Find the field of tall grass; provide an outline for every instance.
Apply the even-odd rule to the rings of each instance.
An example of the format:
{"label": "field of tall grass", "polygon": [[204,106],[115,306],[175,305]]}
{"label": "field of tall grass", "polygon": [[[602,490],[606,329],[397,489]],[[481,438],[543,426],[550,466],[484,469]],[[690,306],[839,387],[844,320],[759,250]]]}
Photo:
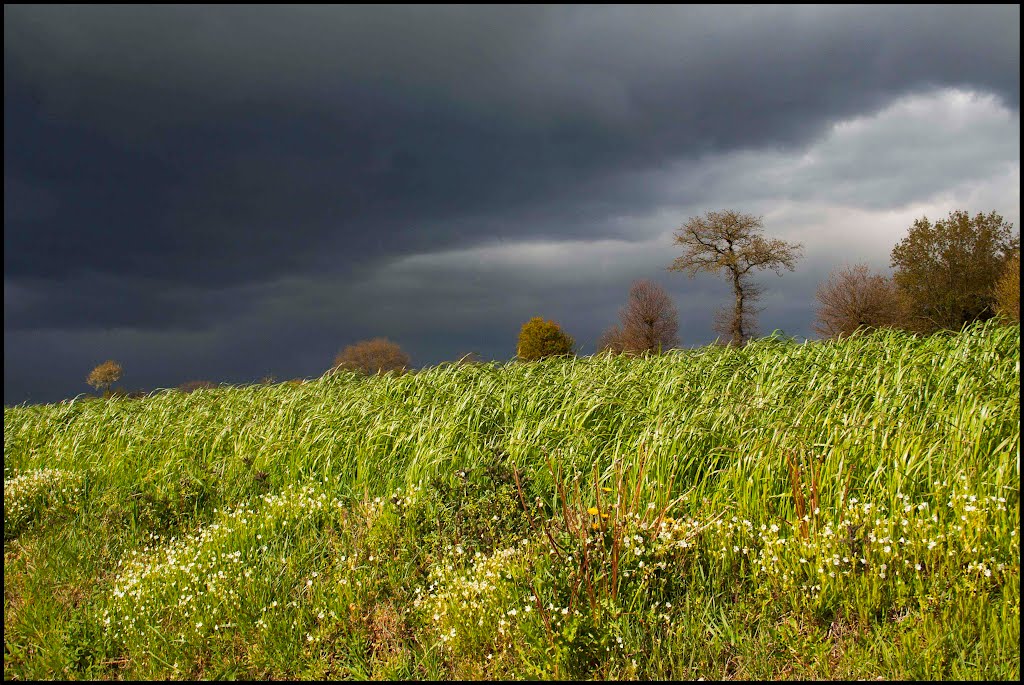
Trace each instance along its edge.
{"label": "field of tall grass", "polygon": [[714,346],[641,359],[600,357],[504,364],[451,364],[398,376],[365,377],[345,372],[300,384],[157,392],[144,399],[89,400],[4,408],[4,678],[716,678],[1018,678],[1019,670],[1020,327],[989,323],[926,338],[884,331],[841,341],[799,344],[780,338],[761,339],[739,350]]}

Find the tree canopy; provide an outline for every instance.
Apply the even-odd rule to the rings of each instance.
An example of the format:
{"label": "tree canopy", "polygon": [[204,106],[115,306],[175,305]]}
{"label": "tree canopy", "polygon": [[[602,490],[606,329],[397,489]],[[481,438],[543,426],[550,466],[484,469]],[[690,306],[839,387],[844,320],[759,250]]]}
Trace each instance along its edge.
{"label": "tree canopy", "polygon": [[1008,261],[1019,248],[1019,235],[1013,235],[1011,225],[995,212],[970,216],[966,211],[954,210],[948,216],[933,223],[924,216],[914,222],[905,238],[894,247],[891,253],[891,264],[894,269],[893,279],[907,299],[912,319],[909,323],[918,330],[927,332],[943,329],[959,330],[966,323],[990,318],[995,315],[995,287]]}
{"label": "tree canopy", "polygon": [[1006,320],[1019,322],[1020,268],[1020,255],[1018,251],[1008,260],[1003,273],[996,285],[994,294],[996,313]]}

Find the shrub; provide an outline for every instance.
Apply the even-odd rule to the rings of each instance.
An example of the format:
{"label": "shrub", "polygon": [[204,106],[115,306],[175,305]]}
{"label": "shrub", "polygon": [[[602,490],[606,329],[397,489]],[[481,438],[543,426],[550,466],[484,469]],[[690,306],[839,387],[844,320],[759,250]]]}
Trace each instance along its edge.
{"label": "shrub", "polygon": [[563,331],[556,322],[535,317],[523,324],[519,337],[517,349],[517,356],[524,360],[535,360],[553,356],[570,355],[573,351],[574,339]]}
{"label": "shrub", "polygon": [[180,384],[177,388],[180,392],[188,394],[197,390],[206,389],[213,389],[217,387],[216,383],[206,380],[193,380]]}
{"label": "shrub", "polygon": [[350,345],[342,350],[335,359],[333,369],[343,368],[369,374],[382,373],[393,371],[401,372],[406,370],[410,364],[410,357],[395,343],[384,338],[375,338]]}

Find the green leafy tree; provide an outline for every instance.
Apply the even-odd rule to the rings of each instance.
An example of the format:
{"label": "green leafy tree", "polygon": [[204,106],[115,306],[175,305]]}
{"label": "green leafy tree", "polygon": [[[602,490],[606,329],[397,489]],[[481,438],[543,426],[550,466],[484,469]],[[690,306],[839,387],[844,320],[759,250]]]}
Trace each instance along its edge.
{"label": "green leafy tree", "polygon": [[123,369],[119,363],[113,360],[107,360],[94,368],[87,377],[86,381],[89,385],[98,390],[102,388],[104,396],[109,396],[111,386],[123,377]]}
{"label": "green leafy tree", "polygon": [[761,218],[730,210],[707,212],[704,216],[692,217],[675,233],[674,243],[684,248],[684,254],[674,260],[669,270],[686,272],[691,279],[699,272],[720,273],[729,280],[733,290],[734,305],[721,311],[715,320],[715,329],[729,337],[731,344],[742,345],[754,335],[758,310],[755,306],[764,289],[752,280],[756,270],[770,269],[780,275],[783,268],[793,271],[803,245],[762,237],[763,223]]}
{"label": "green leafy tree", "polygon": [[534,317],[522,325],[517,347],[517,356],[524,360],[535,360],[552,356],[570,355],[573,351],[574,339],[563,331],[555,322],[538,317]]}
{"label": "green leafy tree", "polygon": [[913,328],[927,333],[943,329],[958,330],[970,322],[988,319],[995,315],[995,289],[1009,259],[1019,248],[1019,235],[1013,235],[1011,225],[995,212],[988,214],[979,213],[972,218],[966,211],[954,210],[945,218],[932,223],[925,216],[915,221],[904,239],[893,248],[891,255],[894,281],[906,298]]}
{"label": "green leafy tree", "polygon": [[341,368],[353,370],[368,374],[386,373],[393,371],[400,373],[408,369],[410,362],[410,357],[396,343],[382,337],[356,343],[345,348],[335,358],[333,369]]}

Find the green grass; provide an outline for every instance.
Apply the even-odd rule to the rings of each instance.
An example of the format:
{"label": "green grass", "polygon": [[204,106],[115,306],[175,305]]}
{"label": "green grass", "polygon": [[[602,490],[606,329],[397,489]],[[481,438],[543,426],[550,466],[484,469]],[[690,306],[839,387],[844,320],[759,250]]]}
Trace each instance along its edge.
{"label": "green grass", "polygon": [[1019,674],[1019,580],[1020,328],[988,323],[951,335],[920,337],[885,331],[828,344],[762,339],[739,350],[711,347],[643,359],[598,357],[500,365],[447,365],[399,376],[363,377],[346,372],[299,384],[161,392],[145,397],[4,408],[5,524],[5,678],[843,678],[1016,679]]}

